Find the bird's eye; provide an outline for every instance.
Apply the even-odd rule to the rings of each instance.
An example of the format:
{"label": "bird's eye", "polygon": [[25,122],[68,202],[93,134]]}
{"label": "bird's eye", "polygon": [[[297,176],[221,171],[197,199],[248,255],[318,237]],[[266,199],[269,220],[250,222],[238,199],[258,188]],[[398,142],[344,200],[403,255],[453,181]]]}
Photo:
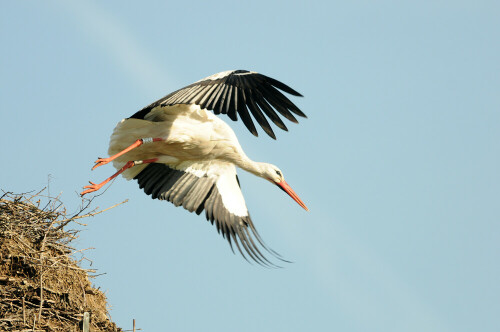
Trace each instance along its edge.
{"label": "bird's eye", "polygon": [[280,171],[278,170],[276,170],[276,174],[281,177],[282,175]]}

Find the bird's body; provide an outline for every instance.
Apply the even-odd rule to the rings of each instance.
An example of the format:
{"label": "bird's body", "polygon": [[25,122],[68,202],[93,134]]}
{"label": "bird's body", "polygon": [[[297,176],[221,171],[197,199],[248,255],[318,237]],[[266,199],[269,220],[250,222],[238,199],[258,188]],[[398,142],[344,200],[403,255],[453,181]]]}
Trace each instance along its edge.
{"label": "bird's body", "polygon": [[[140,160],[152,158],[159,158],[158,162],[164,162],[176,167],[180,164],[199,162],[203,163],[218,162],[232,163],[240,167],[244,166],[248,158],[241,147],[234,132],[228,124],[208,111],[202,109],[196,105],[181,104],[162,108],[150,114],[146,119],[139,119],[131,118],[122,120],[115,128],[110,140],[108,152],[110,156],[118,153],[132,144],[138,139],[146,137],[157,137],[166,139],[155,144],[145,144],[117,158],[112,162],[118,170],[130,160]],[[146,165],[140,165],[124,171],[123,176],[128,179],[134,178]]]}
{"label": "bird's body", "polygon": [[99,185],[92,183],[83,194],[95,191],[121,173],[126,179],[136,179],[145,192],[153,198],[167,200],[192,212],[200,213],[205,209],[206,216],[230,243],[234,243],[245,258],[244,250],[254,261],[263,264],[273,264],[259,251],[258,244],[274,255],[280,257],[265,245],[256,231],[248,212],[236,173],[236,166],[278,185],[303,207],[307,208],[285,181],[280,170],[274,165],[253,161],[247,157],[231,127],[214,114],[226,114],[235,121],[239,115],[249,130],[257,137],[257,133],[250,115],[250,112],[269,136],[276,138],[263,113],[280,128],[287,129],[275,111],[292,121],[297,122],[290,111],[301,116],[306,116],[275,88],[300,96],[297,92],[280,82],[257,73],[239,70],[223,72],[213,75],[172,93],[118,123],[112,134],[108,152],[111,157],[99,159],[94,168],[112,161],[118,172]]}

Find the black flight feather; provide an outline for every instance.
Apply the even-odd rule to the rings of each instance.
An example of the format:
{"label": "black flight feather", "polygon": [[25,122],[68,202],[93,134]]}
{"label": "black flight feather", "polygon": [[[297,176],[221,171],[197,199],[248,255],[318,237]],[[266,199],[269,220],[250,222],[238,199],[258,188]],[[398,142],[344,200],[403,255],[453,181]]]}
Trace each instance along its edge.
{"label": "black flight feather", "polygon": [[[266,246],[257,232],[249,215],[243,216],[238,216],[230,212],[225,206],[217,186],[217,177],[199,176],[185,171],[172,168],[165,164],[151,163],[135,176],[140,188],[153,198],[170,201],[177,206],[183,206],[186,210],[200,214],[204,209],[206,213],[206,219],[216,226],[217,231],[228,241],[233,252],[233,243],[245,259],[249,258],[261,265],[278,267],[268,260],[259,248],[263,248],[269,253],[282,261],[287,262],[271,249]],[[237,175],[235,180],[239,186]],[[253,238],[257,239],[256,243]]]}
{"label": "black flight feather", "polygon": [[270,137],[275,138],[275,135],[264,114],[280,129],[287,130],[286,125],[280,120],[280,115],[293,122],[298,122],[292,113],[302,117],[307,116],[280,91],[299,97],[302,95],[287,85],[273,78],[254,72],[243,70],[234,70],[215,74],[171,93],[133,114],[130,118],[144,119],[150,111],[158,107],[172,106],[178,104],[195,104],[207,109],[213,110],[215,114],[227,114],[231,120],[236,121],[239,116],[252,135],[258,136],[252,117],[253,117]]}

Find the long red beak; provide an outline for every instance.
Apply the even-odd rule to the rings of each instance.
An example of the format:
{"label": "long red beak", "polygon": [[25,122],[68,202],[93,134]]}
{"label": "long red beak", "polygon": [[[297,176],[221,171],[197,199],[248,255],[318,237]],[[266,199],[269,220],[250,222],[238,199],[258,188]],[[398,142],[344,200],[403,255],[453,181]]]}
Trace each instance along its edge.
{"label": "long red beak", "polygon": [[291,197],[303,208],[307,211],[309,211],[309,210],[302,200],[301,200],[291,187],[284,181],[280,181],[282,182],[276,182],[277,185],[283,190]]}

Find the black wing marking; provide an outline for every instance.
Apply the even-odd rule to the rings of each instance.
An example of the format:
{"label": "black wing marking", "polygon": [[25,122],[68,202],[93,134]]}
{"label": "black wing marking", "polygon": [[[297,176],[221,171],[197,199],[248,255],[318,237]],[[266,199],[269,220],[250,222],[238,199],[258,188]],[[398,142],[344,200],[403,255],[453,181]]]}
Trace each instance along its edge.
{"label": "black wing marking", "polygon": [[167,200],[177,206],[182,206],[190,212],[200,213],[205,210],[207,219],[216,226],[217,230],[229,243],[234,253],[233,243],[243,257],[248,261],[247,255],[251,259],[261,265],[274,267],[278,267],[265,257],[259,248],[259,246],[280,260],[286,262],[280,255],[265,245],[257,231],[249,215],[243,216],[238,216],[228,211],[224,205],[216,184],[217,178],[205,176],[200,177],[188,172],[174,169],[164,164],[152,163],[133,178],[137,180],[140,188],[144,190],[146,194],[151,195],[153,199]]}
{"label": "black wing marking", "polygon": [[204,109],[213,110],[214,114],[227,114],[233,121],[237,121],[238,115],[251,133],[258,137],[257,131],[253,122],[252,116],[269,136],[276,140],[274,132],[266,118],[270,119],[277,127],[286,131],[288,130],[279,115],[284,117],[293,122],[298,123],[293,114],[307,118],[304,113],[284,95],[281,91],[297,96],[303,96],[285,84],[270,77],[254,72],[243,70],[233,70],[219,73],[208,77],[169,94],[132,115],[131,118],[144,119],[147,114],[156,107],[171,106],[177,104],[195,104]]}

